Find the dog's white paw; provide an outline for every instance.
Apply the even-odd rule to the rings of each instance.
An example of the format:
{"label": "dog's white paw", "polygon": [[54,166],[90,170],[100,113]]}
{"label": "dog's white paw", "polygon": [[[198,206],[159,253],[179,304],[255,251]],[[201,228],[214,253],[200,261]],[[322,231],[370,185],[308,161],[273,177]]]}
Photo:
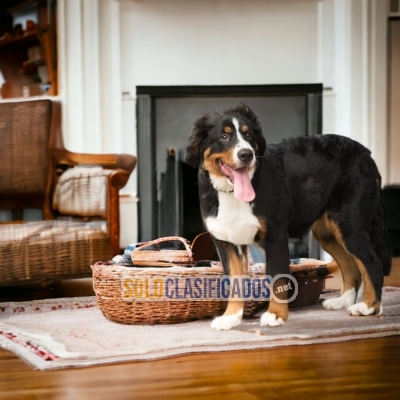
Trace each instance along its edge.
{"label": "dog's white paw", "polygon": [[345,291],[340,297],[336,298],[328,299],[324,300],[322,304],[325,309],[330,310],[337,310],[349,308],[350,306],[354,305],[356,298],[356,293],[355,289],[352,289]]}
{"label": "dog's white paw", "polygon": [[[376,309],[373,307],[368,307],[366,303],[364,302],[360,302],[348,307],[348,312],[349,310],[350,314],[354,316],[358,316],[362,315],[364,316],[371,315],[376,313]],[[377,315],[381,315],[383,311],[382,306],[381,304],[379,312]]]}
{"label": "dog's white paw", "polygon": [[269,326],[273,327],[278,326],[285,324],[285,322],[281,317],[277,318],[276,314],[272,313],[271,313],[267,311],[261,316],[260,325],[263,326]]}
{"label": "dog's white paw", "polygon": [[211,324],[211,328],[215,330],[228,330],[233,328],[239,325],[241,322],[243,314],[243,310],[231,315],[225,315],[218,317],[213,320]]}

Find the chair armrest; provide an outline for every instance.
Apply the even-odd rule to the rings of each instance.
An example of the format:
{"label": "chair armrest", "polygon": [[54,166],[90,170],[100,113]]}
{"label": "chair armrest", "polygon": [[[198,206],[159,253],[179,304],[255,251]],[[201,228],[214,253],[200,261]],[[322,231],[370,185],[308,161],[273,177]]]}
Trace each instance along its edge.
{"label": "chair armrest", "polygon": [[108,193],[107,221],[111,242],[112,250],[115,255],[120,253],[120,217],[119,190],[126,185],[132,172],[136,165],[136,157],[128,154],[93,154],[77,153],[71,152],[63,148],[51,148],[54,175],[53,176],[53,190],[60,175],[67,169],[79,165],[98,165],[104,168],[114,170],[108,177],[109,186]]}
{"label": "chair armrest", "polygon": [[65,165],[68,167],[72,167],[79,164],[96,164],[108,169],[122,169],[130,174],[134,169],[136,165],[136,157],[128,154],[91,154],[71,152],[67,150],[58,148],[52,148],[51,151],[55,165]]}
{"label": "chair armrest", "polygon": [[114,255],[120,254],[120,213],[119,194],[119,190],[125,186],[129,178],[131,173],[121,169],[113,171],[108,177],[109,187],[109,192],[107,218],[109,233],[110,234],[112,250]]}

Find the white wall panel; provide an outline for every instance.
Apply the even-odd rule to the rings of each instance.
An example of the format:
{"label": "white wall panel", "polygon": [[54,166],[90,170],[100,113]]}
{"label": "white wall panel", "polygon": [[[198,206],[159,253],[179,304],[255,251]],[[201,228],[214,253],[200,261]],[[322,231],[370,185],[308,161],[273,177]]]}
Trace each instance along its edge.
{"label": "white wall panel", "polygon": [[121,152],[121,84],[119,30],[119,2],[115,0],[59,0],[58,4],[60,72],[60,94],[63,104],[63,129],[66,146],[73,151],[93,153],[106,152]]}
{"label": "white wall panel", "polygon": [[100,107],[100,85],[99,70],[100,66],[99,59],[99,11],[98,13],[99,0],[81,0],[82,18],[83,25],[82,34],[83,44],[82,42],[83,75],[84,83],[80,89],[83,99],[83,113],[84,131],[82,136],[83,142],[83,147],[87,152],[98,153],[102,152],[101,139],[101,121],[100,117],[102,113]]}
{"label": "white wall panel", "polygon": [[81,91],[84,85],[83,48],[82,36],[83,38],[82,13],[81,0],[68,0],[59,2],[58,9],[62,21],[59,32],[59,49],[60,65],[61,69],[60,74],[61,79],[60,95],[63,105],[63,132],[65,145],[71,150],[82,151],[84,147],[84,113],[83,109],[84,103],[84,98]]}
{"label": "white wall panel", "polygon": [[318,1],[271,1],[253,0],[245,2],[241,0],[203,0],[199,1],[171,0],[121,1],[121,9],[125,24],[121,27],[126,46],[122,57],[128,56],[133,80],[136,85],[209,85],[240,84],[297,83],[307,83],[316,82],[317,77],[318,21]]}
{"label": "white wall panel", "polygon": [[122,143],[121,107],[122,109],[121,69],[120,38],[120,11],[119,2],[112,0],[99,0],[100,28],[98,34],[100,38],[100,54],[98,61],[100,68],[100,75],[99,86],[101,106],[101,114],[99,118],[101,122],[101,148],[103,153],[123,152]]}

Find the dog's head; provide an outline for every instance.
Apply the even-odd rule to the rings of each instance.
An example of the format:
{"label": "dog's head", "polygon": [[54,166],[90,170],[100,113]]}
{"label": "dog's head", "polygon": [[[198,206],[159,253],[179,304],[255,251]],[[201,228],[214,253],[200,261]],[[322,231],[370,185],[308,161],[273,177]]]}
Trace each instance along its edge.
{"label": "dog's head", "polygon": [[208,171],[214,188],[221,191],[234,192],[235,197],[242,201],[253,201],[254,193],[250,182],[256,167],[256,157],[263,154],[266,148],[266,143],[262,135],[261,127],[257,117],[249,107],[242,104],[226,110],[222,114],[214,113],[207,113],[199,117],[194,124],[189,139],[190,143],[186,150],[186,161],[193,167],[201,166]]}

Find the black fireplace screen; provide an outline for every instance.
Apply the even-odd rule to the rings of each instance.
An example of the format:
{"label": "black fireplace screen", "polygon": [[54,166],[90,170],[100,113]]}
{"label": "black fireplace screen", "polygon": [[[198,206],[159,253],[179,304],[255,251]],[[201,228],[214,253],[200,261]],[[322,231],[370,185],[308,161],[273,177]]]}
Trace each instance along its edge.
{"label": "black fireplace screen", "polygon": [[263,134],[268,143],[275,143],[284,138],[295,136],[322,134],[322,84],[301,85],[212,86],[137,87],[137,112],[139,195],[139,240],[144,241],[164,236],[179,235],[191,240],[204,229],[200,214],[197,179],[197,170],[190,167],[184,162],[189,133],[192,125],[196,118],[207,111],[215,111],[219,112],[240,102],[247,104],[258,116],[263,130]]}

